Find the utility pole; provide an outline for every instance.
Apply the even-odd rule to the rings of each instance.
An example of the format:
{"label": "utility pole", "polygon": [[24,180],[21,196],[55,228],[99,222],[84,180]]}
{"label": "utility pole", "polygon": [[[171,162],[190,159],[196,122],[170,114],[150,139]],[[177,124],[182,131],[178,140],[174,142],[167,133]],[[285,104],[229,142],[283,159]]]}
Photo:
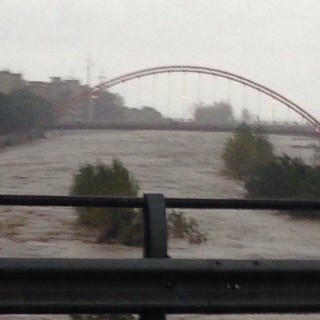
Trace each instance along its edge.
{"label": "utility pole", "polygon": [[100,84],[106,81],[107,79],[105,75],[103,70],[101,68],[100,73],[98,78],[99,84]]}
{"label": "utility pole", "polygon": [[88,52],[86,62],[86,82],[88,87],[90,88],[91,86],[91,82],[92,74],[91,76],[92,66],[94,65],[91,58],[90,54]]}
{"label": "utility pole", "polygon": [[92,61],[90,54],[88,52],[86,62],[86,80],[89,92],[88,99],[88,113],[87,121],[91,122],[92,121],[94,120],[94,106],[93,101],[94,103],[91,93],[91,73],[93,64]]}

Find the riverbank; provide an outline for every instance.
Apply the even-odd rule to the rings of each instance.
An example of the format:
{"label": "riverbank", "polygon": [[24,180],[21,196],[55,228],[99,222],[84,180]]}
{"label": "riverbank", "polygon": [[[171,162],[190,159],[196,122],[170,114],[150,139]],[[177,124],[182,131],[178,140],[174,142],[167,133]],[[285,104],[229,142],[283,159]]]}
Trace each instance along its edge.
{"label": "riverbank", "polygon": [[8,134],[0,134],[0,149],[11,147],[13,146],[26,144],[38,139],[45,138],[45,132],[42,130],[31,130],[29,131],[16,133]]}
{"label": "riverbank", "polygon": [[[242,123],[236,122],[225,124],[213,124],[199,123],[192,121],[180,121],[168,120],[170,121],[156,122],[121,121],[107,121],[85,122],[59,123],[47,128],[49,130],[109,130],[132,131],[184,131],[215,132],[228,133],[233,131]],[[268,134],[273,135],[300,136],[319,138],[319,132],[315,130],[315,128],[309,125],[288,124],[256,123],[249,125],[253,128],[259,126],[262,130]]]}

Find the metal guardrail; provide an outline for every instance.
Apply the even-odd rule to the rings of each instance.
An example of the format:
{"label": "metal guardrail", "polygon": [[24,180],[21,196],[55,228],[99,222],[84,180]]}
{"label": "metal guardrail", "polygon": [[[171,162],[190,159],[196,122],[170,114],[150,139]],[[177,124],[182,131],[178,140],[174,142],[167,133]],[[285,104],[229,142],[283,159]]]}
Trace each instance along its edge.
{"label": "metal guardrail", "polygon": [[142,320],[157,319],[165,319],[165,314],[186,313],[208,313],[217,314],[246,313],[313,313],[320,312],[320,261],[286,260],[202,260],[168,259],[167,252],[167,235],[166,208],[239,209],[280,210],[320,210],[320,201],[253,200],[219,199],[197,199],[165,198],[160,194],[147,194],[142,198],[110,197],[86,197],[6,195],[0,195],[0,205],[21,206],[65,206],[142,208],[144,219],[144,259],[0,259],[0,314],[44,314],[133,313],[140,314]]}

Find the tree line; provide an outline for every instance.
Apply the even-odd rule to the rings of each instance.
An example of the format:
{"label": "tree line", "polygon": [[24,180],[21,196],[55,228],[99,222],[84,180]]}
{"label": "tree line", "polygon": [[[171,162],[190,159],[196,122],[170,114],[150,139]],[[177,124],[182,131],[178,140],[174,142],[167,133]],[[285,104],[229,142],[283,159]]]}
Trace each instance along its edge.
{"label": "tree line", "polygon": [[[6,94],[0,93],[0,134],[6,134],[26,132],[32,130],[36,130],[48,128],[56,121],[63,119],[64,115],[60,113],[56,109],[59,105],[57,97],[43,97],[36,94],[26,88]],[[101,121],[123,121],[146,122],[148,123],[166,121],[167,119],[162,116],[161,113],[150,107],[146,106],[140,110],[135,108],[131,109],[125,106],[122,97],[117,94],[111,93],[107,91],[101,91],[94,101],[94,119]],[[88,108],[88,104],[84,103],[74,107],[82,109],[84,120],[86,120],[86,112]]]}
{"label": "tree line", "polygon": [[46,128],[55,120],[55,116],[52,104],[40,97],[24,89],[7,94],[0,94],[0,133],[3,134],[18,133]]}
{"label": "tree line", "polygon": [[[83,121],[87,120],[89,109],[89,102],[85,98],[76,104],[71,106],[65,107],[62,112],[60,107],[67,101],[72,100],[72,91],[66,87],[54,93],[50,92],[46,95],[39,95],[33,92],[32,88],[26,88],[6,94],[0,93],[0,134],[14,133],[28,131],[35,129],[50,127],[53,123],[60,120],[64,122],[65,113],[68,113],[68,109],[78,108],[77,116],[72,112],[65,118],[72,122],[72,115],[75,117],[73,121],[79,121],[79,114]],[[123,97],[116,93],[112,93],[106,90],[102,90],[92,96],[93,110],[93,119],[96,121],[119,121],[141,123],[167,123],[173,120],[164,116],[160,112],[149,106],[142,106],[141,109],[126,107],[124,101]],[[228,125],[233,124],[235,120],[232,106],[228,102],[220,101],[210,105],[201,103],[194,106],[195,110],[193,116],[193,120],[197,123],[207,125]],[[248,121],[248,117],[242,116],[242,120]]]}

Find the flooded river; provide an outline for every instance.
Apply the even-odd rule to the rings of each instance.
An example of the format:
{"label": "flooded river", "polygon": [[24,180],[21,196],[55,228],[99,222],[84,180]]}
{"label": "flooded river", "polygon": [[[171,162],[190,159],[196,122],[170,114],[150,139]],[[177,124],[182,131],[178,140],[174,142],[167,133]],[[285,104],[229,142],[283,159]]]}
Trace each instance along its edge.
{"label": "flooded river", "polygon": [[[26,145],[0,150],[0,173],[1,179],[0,194],[38,194],[67,195],[71,184],[72,176],[81,163],[101,161],[108,163],[114,158],[120,158],[133,174],[141,188],[141,193],[150,192],[162,193],[166,196],[175,197],[201,197],[238,198],[243,196],[244,192],[242,186],[221,176],[222,167],[221,154],[225,141],[231,134],[223,133],[132,131],[74,131],[72,132],[52,132],[48,138]],[[320,221],[296,220],[286,215],[268,211],[202,210],[186,211],[186,214],[196,218],[202,231],[208,235],[208,241],[200,245],[192,245],[183,240],[169,241],[169,255],[173,257],[198,258],[217,258],[284,259],[289,258],[320,259]],[[142,257],[142,250],[118,245],[99,245],[95,243],[93,234],[77,226],[76,219],[72,209],[58,208],[34,208],[2,207],[0,218],[0,257],[7,257],[117,258],[128,257]],[[284,153],[310,159],[313,151],[310,146],[318,141],[306,137],[272,136],[270,138],[278,154]],[[318,316],[268,316],[211,316],[214,319],[318,319]],[[44,317],[40,319],[61,319],[64,317]],[[2,315],[1,319],[8,319]],[[29,319],[35,317],[23,317]]]}

